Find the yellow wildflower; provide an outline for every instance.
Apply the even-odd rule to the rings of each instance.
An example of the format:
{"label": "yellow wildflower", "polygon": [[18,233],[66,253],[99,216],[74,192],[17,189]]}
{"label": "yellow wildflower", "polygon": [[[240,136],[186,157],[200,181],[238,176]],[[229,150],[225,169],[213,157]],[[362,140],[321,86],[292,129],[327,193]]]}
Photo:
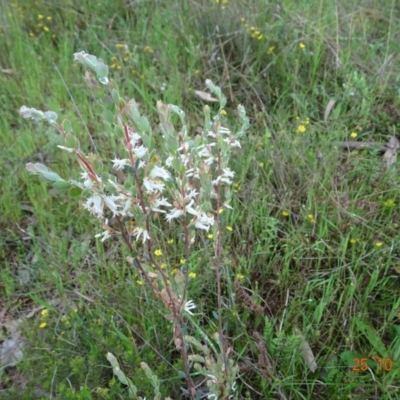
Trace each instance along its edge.
{"label": "yellow wildflower", "polygon": [[236,277],[239,281],[242,281],[244,279],[244,275],[239,273],[238,274],[237,272]]}
{"label": "yellow wildflower", "polygon": [[383,204],[384,208],[385,207],[391,208],[395,206],[395,203],[393,199],[388,199],[390,200],[385,201]]}
{"label": "yellow wildflower", "polygon": [[357,138],[358,134],[356,132],[352,132],[350,135],[350,137],[354,139]]}
{"label": "yellow wildflower", "polygon": [[383,242],[375,242],[375,247],[379,248],[383,246]]}
{"label": "yellow wildflower", "polygon": [[47,325],[47,323],[46,322],[42,322],[39,326],[39,328],[44,329]]}
{"label": "yellow wildflower", "polygon": [[213,234],[211,233],[207,235],[208,240],[209,239],[213,239]]}
{"label": "yellow wildflower", "polygon": [[285,217],[288,217],[290,215],[288,211],[282,211],[282,215]]}
{"label": "yellow wildflower", "polygon": [[43,309],[41,312],[41,314],[44,318],[45,317],[48,315],[48,310],[47,309]]}
{"label": "yellow wildflower", "polygon": [[161,256],[162,254],[162,250],[158,249],[157,248],[154,252],[155,255],[157,256]]}
{"label": "yellow wildflower", "polygon": [[299,45],[300,48],[303,49],[306,47],[304,43],[300,42]]}
{"label": "yellow wildflower", "polygon": [[267,52],[267,54],[272,54],[275,48],[275,46],[270,46]]}
{"label": "yellow wildflower", "polygon": [[226,110],[222,109],[220,111],[221,115],[226,116],[227,114]]}
{"label": "yellow wildflower", "polygon": [[196,278],[197,274],[194,272],[190,272],[188,276],[191,278]]}
{"label": "yellow wildflower", "polygon": [[349,240],[350,244],[355,244],[356,243],[356,239],[352,238]]}
{"label": "yellow wildflower", "polygon": [[306,130],[306,126],[302,124],[301,124],[297,127],[296,132],[297,133],[304,133]]}
{"label": "yellow wildflower", "polygon": [[231,232],[233,231],[233,228],[231,226],[227,226],[226,229]]}

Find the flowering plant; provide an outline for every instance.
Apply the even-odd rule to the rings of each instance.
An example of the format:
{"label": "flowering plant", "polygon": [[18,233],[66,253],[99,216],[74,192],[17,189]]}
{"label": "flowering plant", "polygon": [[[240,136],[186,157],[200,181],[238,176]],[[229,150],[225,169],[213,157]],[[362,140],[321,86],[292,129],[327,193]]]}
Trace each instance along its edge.
{"label": "flowering plant", "polygon": [[[155,134],[146,116],[141,115],[138,105],[134,100],[126,101],[120,96],[116,83],[108,78],[108,66],[100,59],[83,51],[74,54],[74,59],[86,68],[85,79],[92,89],[103,94],[104,113],[103,117],[110,134],[119,138],[124,152],[112,160],[113,170],[123,172],[123,182],[105,165],[97,153],[84,154],[68,120],[57,123],[58,115],[51,111],[44,112],[24,106],[20,109],[20,116],[38,121],[44,120],[55,127],[65,139],[65,146],[57,146],[75,155],[82,169],[80,180],[65,180],[41,163],[29,163],[25,166],[29,172],[37,175],[57,189],[69,191],[71,196],[81,197],[83,207],[100,220],[104,230],[94,236],[104,241],[115,235],[119,235],[130,249],[130,255],[126,260],[137,268],[141,276],[169,311],[165,317],[172,321],[174,342],[181,354],[185,365],[189,396],[194,400],[196,392],[190,376],[189,361],[197,358],[188,354],[189,345],[195,343],[199,347],[195,339],[184,335],[182,329],[184,318],[190,316],[196,306],[188,297],[187,288],[189,272],[187,266],[173,276],[164,270],[154,256],[154,249],[160,234],[155,222],[161,214],[168,223],[178,223],[181,230],[179,237],[183,242],[185,250],[185,260],[189,259],[190,251],[196,240],[196,232],[199,232],[205,247],[204,232],[209,232],[208,237],[212,238],[214,255],[210,260],[217,277],[218,311],[221,309],[220,267],[222,250],[220,213],[230,207],[231,193],[230,186],[235,173],[227,166],[234,147],[240,148],[240,139],[250,124],[244,109],[240,104],[237,110],[241,125],[236,135],[222,125],[223,109],[227,101],[219,88],[207,79],[206,85],[219,101],[219,110],[212,118],[209,106],[204,107],[204,126],[200,134],[191,137],[186,121],[185,114],[178,106],[158,102],[157,107],[160,123],[161,138]],[[208,350],[203,349],[208,361],[204,367],[196,368],[209,376],[209,398],[227,398],[234,384],[236,367],[228,358],[229,350],[220,337],[222,355],[213,359]],[[175,113],[180,119],[180,130],[176,129],[170,120]],[[107,213],[111,214],[117,225],[111,226]],[[219,333],[222,338],[222,323],[219,311]],[[217,364],[221,377],[215,370]],[[94,73],[101,85],[97,84]]]}

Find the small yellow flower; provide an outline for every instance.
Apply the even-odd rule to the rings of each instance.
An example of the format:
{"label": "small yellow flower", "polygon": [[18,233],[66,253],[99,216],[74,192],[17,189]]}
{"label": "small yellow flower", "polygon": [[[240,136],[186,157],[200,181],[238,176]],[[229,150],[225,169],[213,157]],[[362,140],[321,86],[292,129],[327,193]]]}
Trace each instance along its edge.
{"label": "small yellow flower", "polygon": [[308,219],[311,223],[315,223],[315,220],[313,215],[311,214],[310,213],[307,217]]}
{"label": "small yellow flower", "polygon": [[172,275],[175,275],[178,271],[177,267],[176,269],[175,267],[171,272]]}
{"label": "small yellow flower", "polygon": [[350,244],[355,244],[356,243],[356,239],[352,238],[349,240]]}
{"label": "small yellow flower", "polygon": [[161,256],[162,254],[162,250],[158,249],[154,251],[155,256]]}
{"label": "small yellow flower", "polygon": [[264,162],[260,162],[259,165],[261,168],[264,167]]}
{"label": "small yellow flower", "polygon": [[166,263],[161,263],[160,267],[161,269],[165,269],[167,265]]}
{"label": "small yellow flower", "polygon": [[250,29],[253,33],[256,29],[254,26],[251,26]]}
{"label": "small yellow flower", "polygon": [[241,17],[240,20],[243,24],[245,22],[245,18],[243,17]]}
{"label": "small yellow flower", "polygon": [[50,29],[46,26],[44,26],[43,29],[45,32],[48,32],[49,30]]}
{"label": "small yellow flower", "polygon": [[186,263],[186,259],[180,259],[180,264],[183,265]]}
{"label": "small yellow flower", "polygon": [[166,242],[169,244],[173,244],[174,243],[174,239],[170,239]]}
{"label": "small yellow flower", "polygon": [[375,247],[379,248],[383,246],[383,242],[375,242]]}
{"label": "small yellow flower", "polygon": [[226,229],[231,232],[233,231],[233,228],[231,226],[227,226]]}
{"label": "small yellow flower", "polygon": [[299,46],[302,50],[303,49],[307,46],[303,43],[301,42],[300,41]]}
{"label": "small yellow flower", "polygon": [[306,126],[302,124],[300,124],[297,128],[296,133],[304,133],[306,130]]}
{"label": "small yellow flower", "polygon": [[47,16],[46,18],[49,22],[50,20],[51,22],[52,18],[51,16]]}
{"label": "small yellow flower", "polygon": [[239,281],[242,281],[244,279],[244,275],[239,273],[238,274],[237,272],[236,277]]}
{"label": "small yellow flower", "polygon": [[37,18],[40,20],[44,18],[44,16],[40,14],[39,13]]}
{"label": "small yellow flower", "polygon": [[211,233],[207,235],[208,240],[209,239],[213,239],[213,234]]}
{"label": "small yellow flower", "polygon": [[350,137],[354,139],[357,138],[358,134],[356,132],[352,132],[350,135]]}
{"label": "small yellow flower", "polygon": [[288,211],[282,211],[282,215],[285,217],[288,217],[290,215]]}
{"label": "small yellow flower", "polygon": [[260,33],[257,37],[257,41],[258,39],[259,41],[263,39],[263,35],[261,34]]}
{"label": "small yellow flower", "polygon": [[198,69],[195,70],[195,75],[199,75],[201,71]]}
{"label": "small yellow flower", "polygon": [[383,204],[384,208],[385,207],[391,208],[395,206],[395,203],[393,199],[388,199],[390,200],[385,201]]}
{"label": "small yellow flower", "polygon": [[194,272],[190,272],[188,276],[191,278],[196,278],[197,274]]}
{"label": "small yellow flower", "polygon": [[226,110],[222,109],[220,111],[221,115],[226,116],[227,114]]}
{"label": "small yellow flower", "polygon": [[142,284],[144,283],[140,280],[137,280],[136,283],[140,286],[144,285]]}
{"label": "small yellow flower", "polygon": [[270,46],[267,52],[267,54],[272,54],[275,49],[275,46]]}
{"label": "small yellow flower", "polygon": [[222,214],[224,211],[221,207],[218,211],[218,214]]}
{"label": "small yellow flower", "polygon": [[118,48],[122,48],[126,49],[128,47],[126,45],[121,43],[117,43],[115,46]]}
{"label": "small yellow flower", "polygon": [[43,309],[41,312],[42,317],[46,317],[48,314],[48,310],[47,309]]}
{"label": "small yellow flower", "polygon": [[42,322],[39,326],[39,328],[44,329],[47,325],[47,323],[46,322]]}
{"label": "small yellow flower", "polygon": [[35,36],[34,33],[30,31],[29,34],[30,37],[34,37]]}

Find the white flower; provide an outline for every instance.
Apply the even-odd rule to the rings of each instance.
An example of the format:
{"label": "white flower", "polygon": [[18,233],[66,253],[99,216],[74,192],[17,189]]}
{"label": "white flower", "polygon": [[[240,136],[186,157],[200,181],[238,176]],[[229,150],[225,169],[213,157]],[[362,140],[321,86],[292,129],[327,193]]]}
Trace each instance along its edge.
{"label": "white flower", "polygon": [[120,196],[104,196],[103,200],[107,207],[113,212],[113,216],[117,215],[118,213],[118,204],[115,203],[115,200],[119,200],[120,198]]}
{"label": "white flower", "polygon": [[89,178],[89,174],[86,172],[82,172],[81,174],[81,178],[84,179],[83,185],[85,186],[83,187],[89,188],[93,187],[93,181]]}
{"label": "white flower", "polygon": [[129,160],[125,159],[120,159],[114,158],[116,159],[112,160],[113,164],[113,167],[117,170],[118,170],[122,169],[125,165],[129,165]]}
{"label": "white flower", "polygon": [[196,308],[196,306],[191,299],[190,301],[186,302],[184,307],[184,311],[190,314],[191,315],[193,315],[193,312],[192,314],[191,310]]}
{"label": "white flower", "polygon": [[161,206],[171,207],[172,205],[164,198],[160,198],[162,199],[156,199],[152,205],[151,208],[152,211],[165,213],[166,211],[159,208]]}
{"label": "white flower", "polygon": [[133,234],[136,238],[136,242],[137,241],[139,240],[141,236],[143,236],[142,241],[144,244],[148,239],[149,241],[150,237],[149,232],[145,229],[141,227],[136,227],[133,233]]}
{"label": "white flower", "polygon": [[127,213],[131,207],[132,203],[133,202],[129,199],[126,199],[125,203],[122,210],[120,211],[120,215],[122,216],[126,216]]}
{"label": "white flower", "polygon": [[207,216],[204,212],[199,215],[197,215],[197,218],[195,223],[195,227],[199,229],[202,229],[208,231],[211,226],[214,225],[214,218],[212,215],[211,217]]}
{"label": "white flower", "polygon": [[232,184],[232,181],[228,178],[234,177],[234,172],[228,168],[224,168],[226,169],[223,169],[223,173],[221,176],[217,177],[218,178],[211,183],[214,185],[215,185],[219,183],[220,182],[224,182],[228,184]]}
{"label": "white flower", "polygon": [[142,145],[142,146],[134,148],[133,151],[134,155],[138,158],[142,158],[146,153],[148,149]]}
{"label": "white flower", "polygon": [[130,141],[130,145],[131,143],[132,147],[135,147],[137,143],[141,140],[141,136],[138,133],[130,131],[128,132],[131,140]]}
{"label": "white flower", "polygon": [[170,212],[170,213],[165,216],[165,219],[169,222],[171,222],[172,219],[178,218],[184,214],[183,210],[179,210],[175,208]]}
{"label": "white flower", "polygon": [[144,178],[143,183],[144,186],[148,192],[152,193],[157,192],[161,192],[164,190],[165,184],[154,181],[147,178]]}
{"label": "white flower", "polygon": [[99,218],[103,216],[103,203],[101,198],[98,194],[93,196],[89,197],[84,205],[84,208],[88,210],[95,215],[99,217]]}
{"label": "white flower", "polygon": [[154,166],[150,173],[150,177],[154,179],[155,178],[161,178],[165,180],[169,180],[171,178],[170,174],[166,169],[162,167]]}
{"label": "white flower", "polygon": [[103,242],[109,238],[111,237],[111,235],[109,231],[110,230],[105,230],[105,231],[99,234],[96,234],[95,237],[97,238],[102,236],[104,237],[100,240]]}
{"label": "white flower", "polygon": [[231,133],[231,131],[227,128],[221,126],[219,132],[219,133],[223,134],[227,134],[226,135]]}
{"label": "white flower", "polygon": [[213,131],[209,131],[207,135],[208,136],[215,138],[216,136],[216,135]]}

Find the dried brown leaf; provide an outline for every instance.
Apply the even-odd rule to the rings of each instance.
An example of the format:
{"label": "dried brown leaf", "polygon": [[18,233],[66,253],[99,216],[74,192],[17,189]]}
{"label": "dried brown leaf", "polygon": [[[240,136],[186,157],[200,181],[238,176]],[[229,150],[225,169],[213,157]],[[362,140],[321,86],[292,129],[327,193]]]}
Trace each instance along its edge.
{"label": "dried brown leaf", "polygon": [[295,328],[295,332],[301,339],[301,354],[304,361],[309,368],[311,372],[315,372],[317,368],[317,363],[316,363],[314,355],[310,346],[303,335],[299,328]]}
{"label": "dried brown leaf", "polygon": [[194,93],[201,99],[205,101],[216,102],[218,102],[218,99],[214,98],[213,96],[208,93],[203,91],[195,90]]}

